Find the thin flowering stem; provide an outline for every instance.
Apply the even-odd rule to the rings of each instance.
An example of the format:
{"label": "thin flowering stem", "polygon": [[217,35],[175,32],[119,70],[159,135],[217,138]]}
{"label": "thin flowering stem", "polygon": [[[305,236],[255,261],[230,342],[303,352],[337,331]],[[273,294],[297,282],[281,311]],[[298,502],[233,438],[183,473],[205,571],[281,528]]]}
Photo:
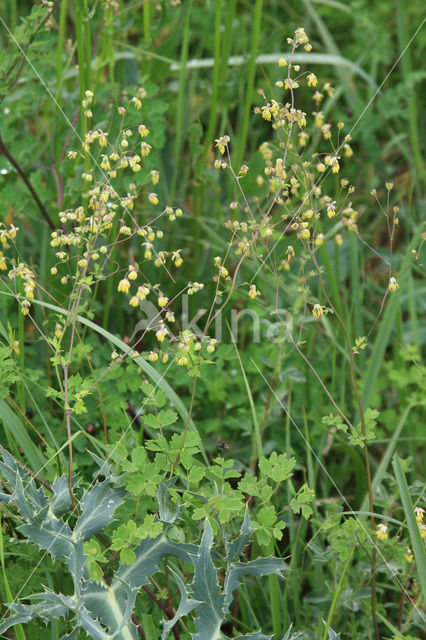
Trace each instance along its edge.
{"label": "thin flowering stem", "polygon": [[[249,213],[251,219],[254,220],[254,217],[249,203],[246,197],[245,193],[235,172],[232,166],[231,154],[230,153],[229,145],[227,142],[225,146],[226,147],[226,151],[228,159],[228,167],[241,194],[244,200],[245,205],[248,213]],[[260,212],[260,208],[258,205],[259,210]]]}
{"label": "thin flowering stem", "polygon": [[[68,441],[68,449],[69,455],[68,466],[68,490],[74,509],[77,506],[72,491],[72,472],[73,454],[72,441],[71,420],[72,410],[69,403],[69,366],[70,366],[76,328],[77,315],[83,289],[83,285],[80,285],[74,309],[74,313],[71,325],[71,335],[68,355],[63,365],[64,381],[64,396],[65,418]],[[87,267],[86,267],[82,276],[82,280],[87,270]]]}

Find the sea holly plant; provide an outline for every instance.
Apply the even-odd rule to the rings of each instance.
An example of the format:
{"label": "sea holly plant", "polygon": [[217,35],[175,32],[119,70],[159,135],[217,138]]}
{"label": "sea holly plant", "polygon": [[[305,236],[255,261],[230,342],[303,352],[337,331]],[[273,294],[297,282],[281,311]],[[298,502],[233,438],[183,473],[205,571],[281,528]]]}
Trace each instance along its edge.
{"label": "sea holly plant", "polygon": [[[166,639],[179,619],[184,617],[194,640],[212,640],[226,637],[221,631],[222,624],[226,621],[235,593],[245,576],[260,577],[273,574],[283,577],[287,567],[282,559],[271,557],[259,557],[242,562],[240,558],[252,538],[253,528],[246,508],[239,532],[233,538],[225,533],[222,558],[219,550],[213,554],[214,530],[207,517],[204,521],[200,544],[176,542],[169,534],[183,516],[184,506],[173,507],[170,491],[177,481],[177,476],[158,483],[156,515],[146,516],[141,527],[131,521],[117,527],[110,538],[110,532],[117,510],[123,502],[132,498],[124,486],[125,473],[116,477],[110,464],[93,455],[100,467],[97,479],[87,488],[80,488],[79,510],[68,512],[71,505],[67,476],[59,477],[51,487],[52,495],[48,495],[9,453],[2,448],[0,470],[11,493],[0,493],[1,503],[10,506],[15,505],[24,523],[20,528],[21,534],[55,560],[64,563],[72,580],[73,594],[46,591],[28,596],[31,604],[9,603],[11,615],[0,624],[0,633],[5,633],[10,628],[37,618],[46,623],[57,618],[65,618],[72,630],[65,638],[77,638],[80,629],[96,640],[114,639],[133,640],[139,637],[132,613],[138,592],[160,571],[160,563],[167,558],[172,564],[170,573],[180,592],[180,603],[175,613],[163,622],[162,640]],[[265,639],[271,637],[255,632],[238,638]],[[124,540],[134,542],[133,550],[127,549]],[[116,551],[120,551],[120,562],[114,562]],[[74,489],[78,495],[77,479],[73,479]],[[173,559],[181,562],[173,565]]]}

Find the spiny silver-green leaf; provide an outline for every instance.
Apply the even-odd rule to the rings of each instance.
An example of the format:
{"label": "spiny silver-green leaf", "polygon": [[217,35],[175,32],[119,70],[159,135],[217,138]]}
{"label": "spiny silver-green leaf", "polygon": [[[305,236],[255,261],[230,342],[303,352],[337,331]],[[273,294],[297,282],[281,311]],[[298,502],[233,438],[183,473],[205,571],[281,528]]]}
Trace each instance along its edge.
{"label": "spiny silver-green leaf", "polygon": [[136,558],[133,565],[121,564],[112,583],[113,589],[119,589],[122,582],[131,587],[139,588],[148,582],[150,576],[154,574],[158,569],[158,563],[164,556],[169,555],[178,557],[186,562],[192,562],[192,554],[197,553],[198,547],[194,545],[169,542],[164,534],[154,539],[148,537],[140,543],[134,551]]}
{"label": "spiny silver-green leaf", "polygon": [[224,597],[225,595],[224,605],[226,614],[233,599],[233,593],[239,586],[242,577],[248,575],[260,577],[272,574],[276,574],[283,577],[282,572],[288,568],[284,562],[278,558],[269,557],[265,558],[258,558],[253,561],[245,563],[238,562],[231,564],[226,574],[224,586]]}
{"label": "spiny silver-green leaf", "polygon": [[21,516],[28,522],[43,519],[44,515],[47,509],[47,501],[42,489],[37,489],[33,480],[23,480],[22,476],[17,472],[15,479],[14,491],[13,496]]}
{"label": "spiny silver-green leaf", "polygon": [[284,635],[282,639],[283,640],[290,640],[290,635],[293,624],[294,623],[292,623],[287,631]]}
{"label": "spiny silver-green leaf", "polygon": [[0,446],[0,451],[2,455],[3,462],[0,461],[0,471],[10,486],[13,487],[15,486],[16,475],[20,475],[23,482],[28,481],[28,476],[22,468],[9,452]]}
{"label": "spiny silver-green leaf", "polygon": [[8,504],[13,501],[13,495],[9,494],[5,494],[1,492],[0,493],[0,502],[2,502],[4,504]]}
{"label": "spiny silver-green leaf", "polygon": [[197,632],[193,636],[193,640],[211,640],[220,638],[220,630],[223,618],[223,612],[224,598],[221,592],[217,577],[217,571],[213,564],[211,557],[211,551],[213,540],[213,531],[207,518],[205,528],[197,555],[193,557],[194,573],[194,577],[191,587],[192,592],[196,598],[202,601],[197,608],[197,616],[195,623]]}
{"label": "spiny silver-green leaf", "polygon": [[45,600],[33,605],[24,605],[20,603],[9,605],[10,607],[15,613],[9,617],[0,624],[0,635],[4,634],[8,629],[17,624],[29,622],[36,618],[40,618],[46,622],[49,620],[64,616],[67,612],[67,608],[61,603],[57,603],[55,604],[50,601]]}
{"label": "spiny silver-green leaf", "polygon": [[175,615],[171,620],[163,622],[163,630],[161,640],[166,640],[170,632],[178,620],[192,611],[196,606],[201,603],[197,600],[189,599],[188,596],[185,585],[178,575],[174,572],[170,570],[173,574],[179,588],[181,597],[180,603]]}
{"label": "spiny silver-green leaf", "polygon": [[104,630],[102,626],[98,621],[93,619],[88,611],[83,607],[79,607],[77,617],[78,622],[87,634],[92,640],[110,640],[110,635]]}
{"label": "spiny silver-green leaf", "polygon": [[242,554],[250,539],[250,536],[252,532],[252,529],[248,513],[248,509],[246,508],[245,514],[242,526],[239,534],[229,545],[226,559],[228,563],[232,562]]}
{"label": "spiny silver-green leaf", "polygon": [[113,637],[117,640],[139,640],[136,628],[134,624],[130,622],[117,634],[112,635],[104,630],[100,622],[92,617],[85,607],[81,606],[78,611],[78,622],[92,640],[109,640]]}
{"label": "spiny silver-green leaf", "polygon": [[54,558],[63,558],[70,557],[74,550],[74,543],[72,539],[72,533],[70,527],[60,519],[52,518],[40,524],[25,524],[20,527],[20,532],[42,549],[47,550]]}
{"label": "spiny silver-green leaf", "polygon": [[108,628],[109,633],[115,637],[119,635],[122,630],[129,625],[137,593],[137,588],[131,588],[123,582],[118,588],[90,581],[86,583],[83,588],[81,594],[81,598],[85,608],[92,618],[102,620],[102,624]]}
{"label": "spiny silver-green leaf", "polygon": [[81,514],[76,523],[74,530],[74,535],[75,539],[87,540],[95,533],[99,532],[113,521],[113,515],[115,511],[120,505],[124,496],[126,495],[126,491],[121,488],[112,488],[109,481],[107,480],[97,484],[89,491],[84,494],[80,504]]}
{"label": "spiny silver-green leaf", "polygon": [[65,475],[55,479],[52,485],[53,497],[50,503],[49,510],[56,516],[60,516],[67,511],[71,503],[68,485],[68,479]]}

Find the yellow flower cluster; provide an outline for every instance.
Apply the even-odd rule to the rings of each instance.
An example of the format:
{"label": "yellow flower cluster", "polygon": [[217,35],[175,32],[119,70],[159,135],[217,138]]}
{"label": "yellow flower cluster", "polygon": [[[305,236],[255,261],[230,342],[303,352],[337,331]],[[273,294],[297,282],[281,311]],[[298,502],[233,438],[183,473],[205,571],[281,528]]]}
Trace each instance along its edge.
{"label": "yellow flower cluster", "polygon": [[17,277],[21,280],[23,285],[24,293],[27,299],[22,299],[20,302],[22,315],[27,315],[31,305],[30,300],[34,298],[34,291],[37,285],[36,282],[35,275],[29,267],[23,263],[20,263],[11,269],[8,274],[9,279],[16,281]]}
{"label": "yellow flower cluster", "polygon": [[386,540],[388,537],[388,529],[387,525],[381,523],[377,525],[376,534],[377,538],[382,541]]}
{"label": "yellow flower cluster", "polygon": [[324,311],[324,307],[321,305],[317,303],[318,304],[314,304],[312,311],[312,316],[313,314],[314,318],[318,319],[323,315]]}
{"label": "yellow flower cluster", "polygon": [[215,140],[215,145],[219,150],[222,156],[223,155],[230,141],[230,137],[227,135],[225,135],[220,138]]}

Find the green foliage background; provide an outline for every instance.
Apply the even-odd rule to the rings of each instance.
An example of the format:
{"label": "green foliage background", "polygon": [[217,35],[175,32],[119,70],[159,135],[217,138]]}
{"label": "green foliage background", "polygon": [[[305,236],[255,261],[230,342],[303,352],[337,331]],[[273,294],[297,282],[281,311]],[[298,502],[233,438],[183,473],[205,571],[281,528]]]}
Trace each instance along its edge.
{"label": "green foliage background", "polygon": [[[424,64],[426,39],[422,2],[307,0],[197,0],[115,3],[75,0],[50,3],[0,0],[0,197],[2,221],[20,227],[16,245],[20,258],[35,268],[40,282],[32,319],[50,336],[70,293],[52,274],[49,220],[59,227],[58,212],[80,205],[83,162],[69,163],[64,149],[79,148],[81,97],[88,88],[95,93],[94,122],[114,139],[122,124],[115,107],[144,86],[143,120],[151,132],[152,151],[141,172],[142,179],[158,167],[162,177],[157,189],[160,201],[183,209],[184,215],[164,238],[169,253],[183,247],[184,265],[172,275],[148,265],[146,275],[174,296],[190,281],[206,282],[203,291],[190,299],[189,315],[208,307],[215,290],[213,258],[226,252],[229,203],[239,197],[235,184],[214,168],[214,139],[229,134],[236,168],[244,162],[251,168],[243,187],[250,198],[257,194],[256,175],[262,172],[261,142],[272,139],[270,125],[252,112],[262,102],[257,89],[280,101],[278,57],[288,52],[287,37],[303,26],[319,59],[299,63],[336,88],[333,96],[325,99],[321,110],[335,122],[343,120],[352,134],[354,155],[343,173],[355,188],[351,207],[360,212],[367,247],[346,233],[341,247],[329,236],[320,251],[320,263],[332,299],[354,341],[371,331],[389,276],[376,254],[390,258],[385,220],[370,193],[375,188],[382,202],[388,195],[384,183],[393,181],[389,204],[398,206],[400,223],[392,258],[400,289],[386,301],[380,321],[357,358],[356,381],[369,417],[370,455],[377,520],[390,526],[377,567],[377,610],[381,638],[420,638],[424,616],[421,547],[415,544],[401,477],[407,477],[411,506],[424,506],[424,377],[425,313],[424,252],[417,262],[410,260],[424,233],[425,190],[424,139]],[[222,318],[223,335],[210,364],[202,365],[195,389],[185,367],[145,361],[156,340],[150,333],[141,345],[142,356],[110,371],[85,400],[85,412],[73,415],[74,472],[79,478],[82,497],[98,468],[90,452],[101,457],[114,449],[112,483],[123,473],[127,498],[117,510],[115,524],[102,523],[102,539],[85,548],[92,579],[128,560],[141,540],[159,536],[156,496],[167,460],[180,451],[189,409],[191,422],[177,489],[170,489],[175,509],[186,502],[181,522],[167,525],[173,544],[209,545],[200,537],[211,525],[215,538],[213,561],[223,587],[226,543],[240,534],[247,500],[254,532],[244,560],[275,556],[287,562],[285,580],[255,572],[239,586],[222,632],[231,637],[260,631],[282,638],[303,638],[335,637],[329,624],[342,638],[373,639],[369,567],[374,548],[365,528],[369,513],[364,453],[359,440],[347,437],[317,376],[324,380],[334,400],[359,423],[341,330],[329,315],[319,324],[307,317],[300,345],[307,360],[300,358],[289,341],[279,344],[267,338],[277,283],[265,267],[256,283],[266,303],[259,303],[237,289]],[[67,473],[68,457],[63,405],[48,347],[2,284],[0,288],[0,442],[14,457],[50,484]],[[114,349],[124,351],[138,319],[116,287],[128,263],[127,249],[118,247],[114,257],[120,267],[84,308],[71,368],[72,388],[76,393],[104,374]],[[44,585],[53,591],[72,593],[72,571],[65,579],[50,555],[31,573],[40,551],[23,541],[21,514],[8,505],[1,507],[3,559],[0,592],[3,603],[18,595],[23,604]],[[174,593],[182,595],[191,578],[180,565],[171,566],[170,588],[167,561],[147,591],[138,591],[134,612],[149,640],[161,637],[165,614],[158,601],[176,613]],[[65,638],[72,629],[68,618],[42,623],[36,619],[12,632],[19,638]],[[290,311],[298,327],[306,312],[296,296],[297,274],[283,272],[287,289],[280,292],[280,307]],[[241,318],[235,342],[230,338],[231,310],[252,309],[260,317],[260,342],[254,340],[249,316]],[[178,628],[181,638],[203,637],[192,618]],[[311,113],[311,93],[301,88],[297,107]],[[292,468],[274,479],[274,455],[283,466],[292,459]],[[258,265],[246,263],[240,281],[251,282]],[[20,166],[43,206],[43,214],[16,167]],[[321,147],[320,133],[308,124],[313,150]],[[142,250],[135,242],[129,247],[136,261],[143,262]],[[408,546],[417,553],[413,565],[404,559]],[[128,127],[139,123],[138,112],[129,113]],[[264,467],[257,466],[259,433]],[[283,256],[290,241],[285,237],[280,246]],[[120,188],[126,193],[130,181],[124,177]],[[390,464],[395,451],[403,463]],[[337,177],[329,195],[340,190]],[[153,208],[141,212],[148,220]]]}

